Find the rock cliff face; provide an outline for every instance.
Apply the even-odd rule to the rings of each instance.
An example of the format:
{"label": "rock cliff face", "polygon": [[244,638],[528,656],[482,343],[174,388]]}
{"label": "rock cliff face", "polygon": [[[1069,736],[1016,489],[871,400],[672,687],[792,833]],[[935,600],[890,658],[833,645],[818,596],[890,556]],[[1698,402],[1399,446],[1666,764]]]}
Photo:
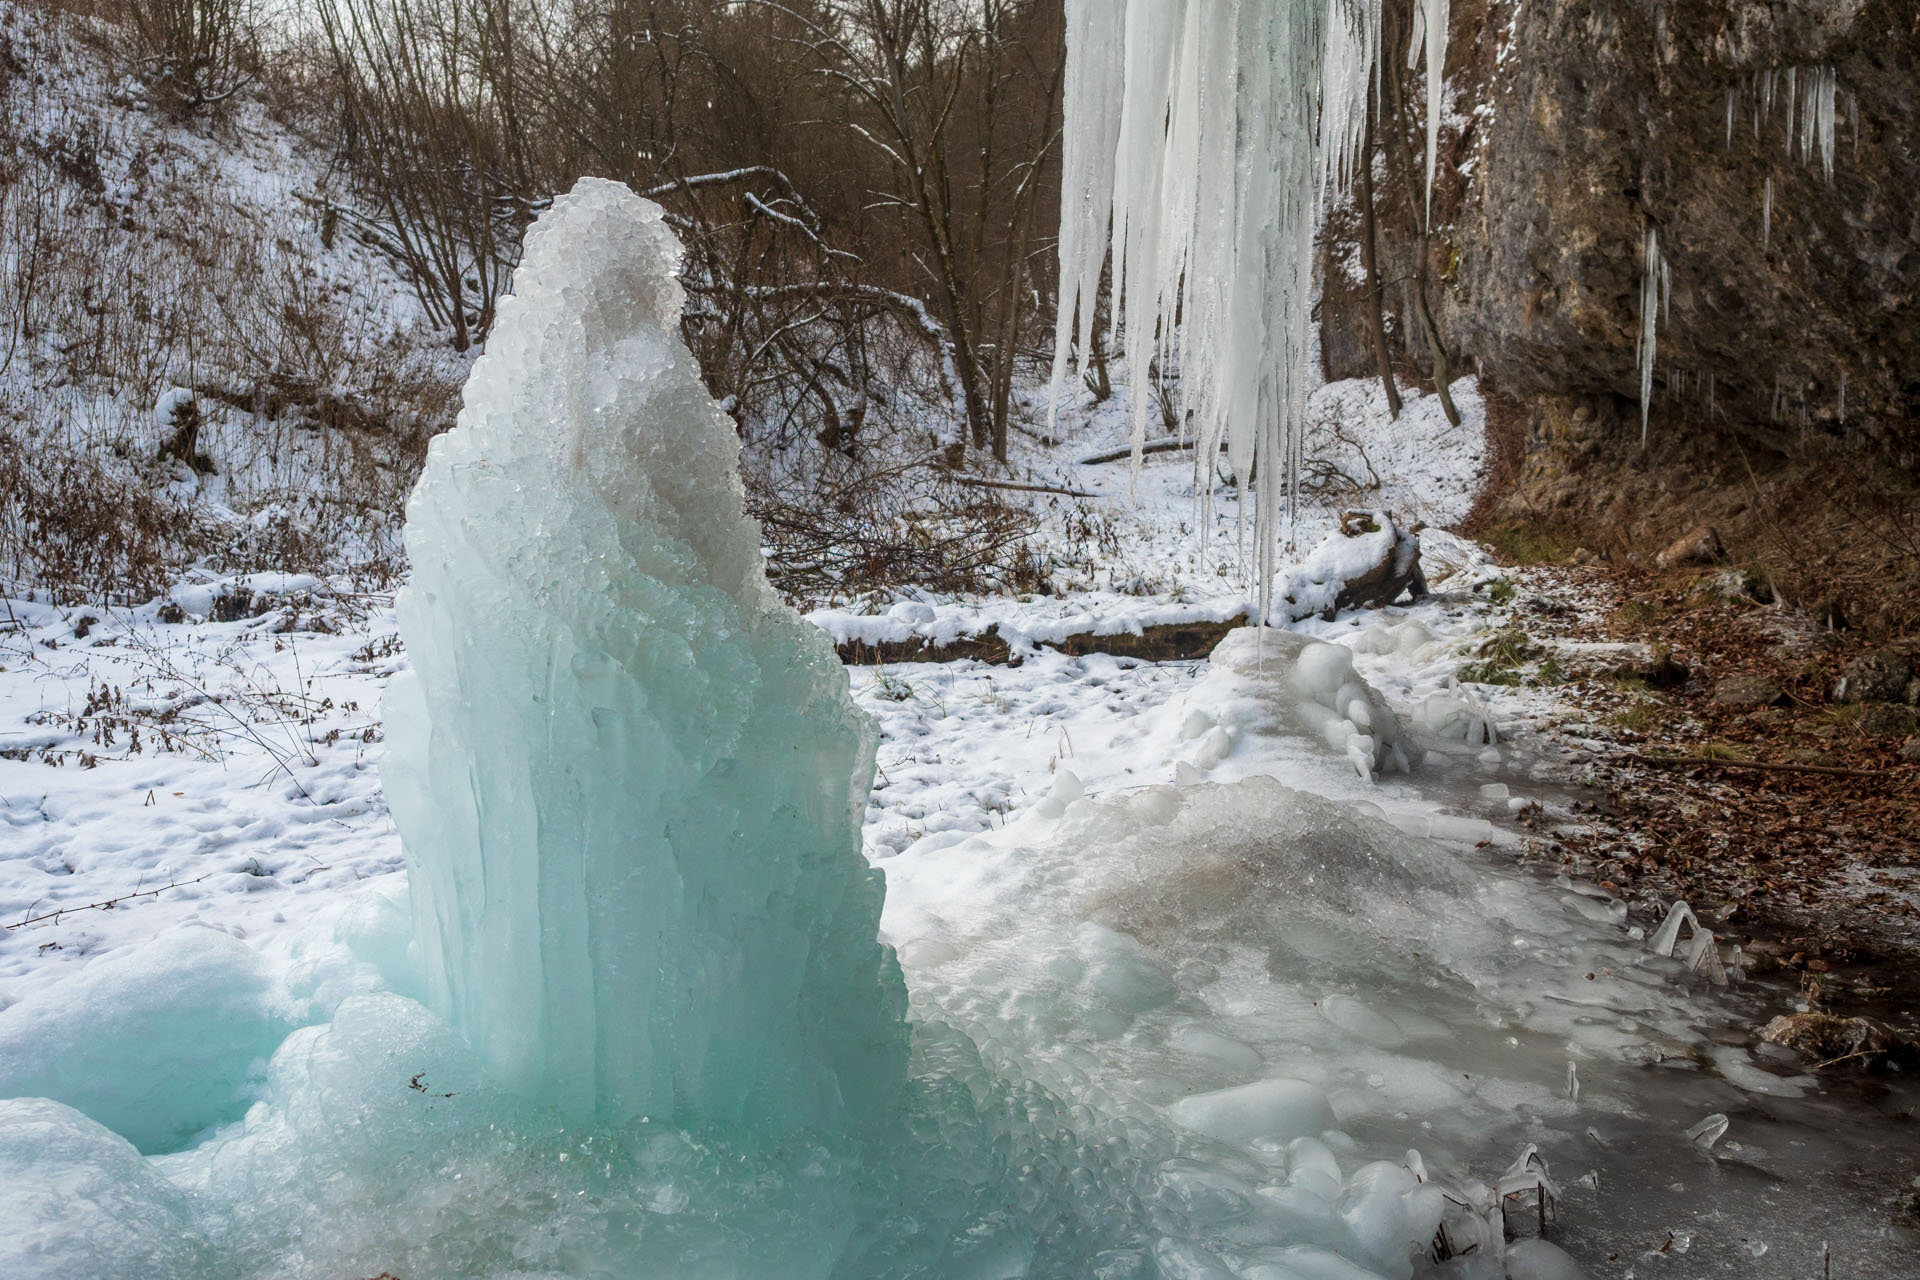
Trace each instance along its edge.
{"label": "rock cliff face", "polygon": [[[1910,0],[1456,0],[1448,70],[1453,111],[1443,146],[1457,174],[1436,191],[1433,236],[1422,246],[1389,145],[1377,167],[1382,279],[1395,343],[1423,369],[1430,367],[1407,280],[1424,250],[1429,304],[1459,371],[1473,369],[1535,422],[1582,411],[1583,429],[1639,436],[1641,302],[1650,228],[1669,276],[1658,319],[1650,432],[1696,431],[1710,425],[1784,450],[1817,439],[1866,441],[1910,468],[1920,437],[1920,9]],[[1373,373],[1355,242],[1359,220],[1350,207],[1330,221],[1322,318],[1330,373]]]}

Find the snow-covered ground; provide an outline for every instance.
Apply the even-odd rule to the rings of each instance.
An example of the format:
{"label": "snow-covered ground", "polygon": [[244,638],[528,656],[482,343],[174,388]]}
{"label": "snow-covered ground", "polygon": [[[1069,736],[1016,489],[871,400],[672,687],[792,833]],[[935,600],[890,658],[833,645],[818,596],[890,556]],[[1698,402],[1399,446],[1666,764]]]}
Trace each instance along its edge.
{"label": "snow-covered ground", "polygon": [[[1602,889],[1543,880],[1504,859],[1515,809],[1533,800],[1561,813],[1577,760],[1547,757],[1527,725],[1557,712],[1540,690],[1471,690],[1511,740],[1496,746],[1439,733],[1412,774],[1365,777],[1291,685],[1210,665],[1065,656],[1038,648],[1019,666],[903,664],[852,672],[853,690],[882,736],[865,846],[890,881],[884,932],[900,949],[918,1016],[958,1026],[1014,1073],[1073,1103],[1202,1136],[1200,1148],[1140,1146],[1137,1171],[1215,1243],[1167,1245],[1160,1275],[1404,1275],[1320,1221],[1387,1222],[1403,1189],[1368,1161],[1427,1171],[1485,1206],[1507,1161],[1536,1142],[1565,1196],[1561,1239],[1595,1275],[1809,1275],[1825,1238],[1871,1273],[1899,1244],[1818,1174],[1836,1161],[1839,1105],[1789,1066],[1757,1058],[1729,1032],[1747,1007],[1648,952]],[[229,1049],[241,1077],[195,1114],[209,1126],[235,1121],[261,1087],[262,1057],[289,1028],[326,1021],[345,995],[405,985],[405,872],[379,783],[381,688],[405,663],[389,599],[354,595],[348,582],[261,575],[179,584],[170,599],[127,610],[8,601],[0,632],[0,1081],[54,1095],[85,1085],[47,1072],[163,1045],[212,993],[247,1006],[227,1024],[266,1029]],[[1192,466],[1177,455],[1150,458],[1132,498],[1124,464],[1041,466],[1037,448],[1028,465],[1051,484],[1099,490],[1100,538],[1075,540],[1093,513],[1040,495],[1062,564],[1089,589],[1024,602],[907,598],[875,617],[961,631],[982,617],[1038,640],[1062,627],[1121,630],[1248,596],[1233,553],[1231,493],[1216,494],[1213,544],[1196,548]],[[1472,546],[1436,530],[1426,538],[1440,596],[1421,604],[1295,629],[1339,646],[1402,722],[1432,728],[1463,703],[1452,679],[1503,613],[1479,587],[1498,574]],[[1379,489],[1335,500],[1445,521],[1465,512],[1479,441],[1449,443],[1429,402],[1389,425],[1360,386],[1324,391],[1383,478]],[[179,1001],[152,1008],[128,999],[130,976],[156,954],[181,966]],[[1076,457],[1115,443],[1110,409],[1072,440]],[[1227,1157],[1207,1141],[1251,1125],[1272,1139]],[[1718,1144],[1693,1141],[1684,1129],[1718,1113],[1734,1120]],[[1279,1076],[1306,1091],[1284,1097],[1232,1092]],[[1301,554],[1332,521],[1323,509],[1302,522]],[[191,1133],[155,1132],[151,1150],[177,1149]],[[1294,1231],[1286,1251],[1251,1243]]]}

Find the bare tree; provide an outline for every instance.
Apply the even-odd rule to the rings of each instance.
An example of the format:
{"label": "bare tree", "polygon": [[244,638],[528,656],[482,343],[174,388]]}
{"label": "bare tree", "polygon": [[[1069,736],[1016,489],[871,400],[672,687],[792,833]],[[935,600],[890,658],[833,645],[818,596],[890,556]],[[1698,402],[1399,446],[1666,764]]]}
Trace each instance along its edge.
{"label": "bare tree", "polygon": [[1025,0],[990,0],[968,5],[951,0],[838,0],[802,13],[792,5],[780,6],[803,22],[805,44],[841,97],[841,123],[882,162],[872,202],[900,212],[916,234],[911,259],[925,278],[951,341],[972,444],[1004,458],[1011,383],[1036,220],[1047,194],[1045,167],[1054,149],[1064,45],[1052,7]]}
{"label": "bare tree", "polygon": [[257,17],[252,0],[133,0],[125,10],[136,41],[143,76],[169,110],[182,115],[225,101],[254,81],[257,70]]}
{"label": "bare tree", "polygon": [[487,332],[532,200],[512,187],[499,118],[500,96],[488,92],[502,56],[502,27],[489,21],[505,8],[480,0],[319,0],[318,11],[342,94],[343,144],[382,216],[373,220],[342,210],[366,237],[408,271],[429,317],[450,329],[454,348],[464,351]]}

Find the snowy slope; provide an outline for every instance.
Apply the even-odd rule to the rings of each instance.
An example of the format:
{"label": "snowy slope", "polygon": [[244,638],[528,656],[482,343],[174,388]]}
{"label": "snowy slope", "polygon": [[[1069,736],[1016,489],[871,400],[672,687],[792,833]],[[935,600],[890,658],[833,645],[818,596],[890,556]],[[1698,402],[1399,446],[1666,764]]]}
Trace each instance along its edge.
{"label": "snowy slope", "polygon": [[[15,482],[38,486],[63,457],[82,492],[33,489],[15,520],[43,521],[53,501],[115,502],[121,484],[158,499],[173,554],[197,550],[254,568],[304,541],[312,558],[343,549],[363,558],[380,553],[379,517],[396,512],[425,431],[443,425],[466,364],[429,329],[412,292],[387,260],[353,238],[335,208],[353,203],[341,172],[258,96],[243,96],[206,115],[178,121],[151,104],[109,28],[43,8],[0,0],[0,39],[21,72],[0,77],[0,134],[14,151],[0,194],[0,446],[34,462]],[[39,577],[55,554],[26,536],[0,546],[0,577]],[[198,411],[198,436],[174,458],[161,456],[179,429],[183,405]]]}

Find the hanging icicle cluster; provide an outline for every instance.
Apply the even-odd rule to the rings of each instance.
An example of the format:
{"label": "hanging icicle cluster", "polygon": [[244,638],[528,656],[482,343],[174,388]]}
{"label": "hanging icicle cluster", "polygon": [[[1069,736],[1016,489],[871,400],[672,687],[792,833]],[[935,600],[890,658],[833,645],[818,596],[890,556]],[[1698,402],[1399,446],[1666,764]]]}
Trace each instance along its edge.
{"label": "hanging icicle cluster", "polygon": [[1752,72],[1744,89],[1737,86],[1726,91],[1726,141],[1731,146],[1743,97],[1750,101],[1751,128],[1757,140],[1769,123],[1777,105],[1783,106],[1785,150],[1789,158],[1811,165],[1817,157],[1827,182],[1833,181],[1841,103],[1844,99],[1855,151],[1859,143],[1858,98],[1839,89],[1836,69],[1828,64],[1803,67],[1769,68]]}
{"label": "hanging icicle cluster", "polygon": [[[1307,389],[1313,246],[1320,201],[1350,177],[1359,152],[1380,34],[1380,0],[1067,0],[1068,62],[1054,398],[1058,403],[1076,336],[1083,366],[1091,343],[1097,290],[1109,246],[1112,254],[1113,314],[1135,384],[1132,425],[1136,467],[1147,429],[1147,372],[1153,359],[1179,363],[1181,423],[1190,423],[1203,482],[1223,444],[1236,477],[1252,477],[1262,614],[1269,606],[1281,518],[1297,501],[1301,414]],[[1415,0],[1429,64],[1429,185],[1445,52],[1448,0]]]}

